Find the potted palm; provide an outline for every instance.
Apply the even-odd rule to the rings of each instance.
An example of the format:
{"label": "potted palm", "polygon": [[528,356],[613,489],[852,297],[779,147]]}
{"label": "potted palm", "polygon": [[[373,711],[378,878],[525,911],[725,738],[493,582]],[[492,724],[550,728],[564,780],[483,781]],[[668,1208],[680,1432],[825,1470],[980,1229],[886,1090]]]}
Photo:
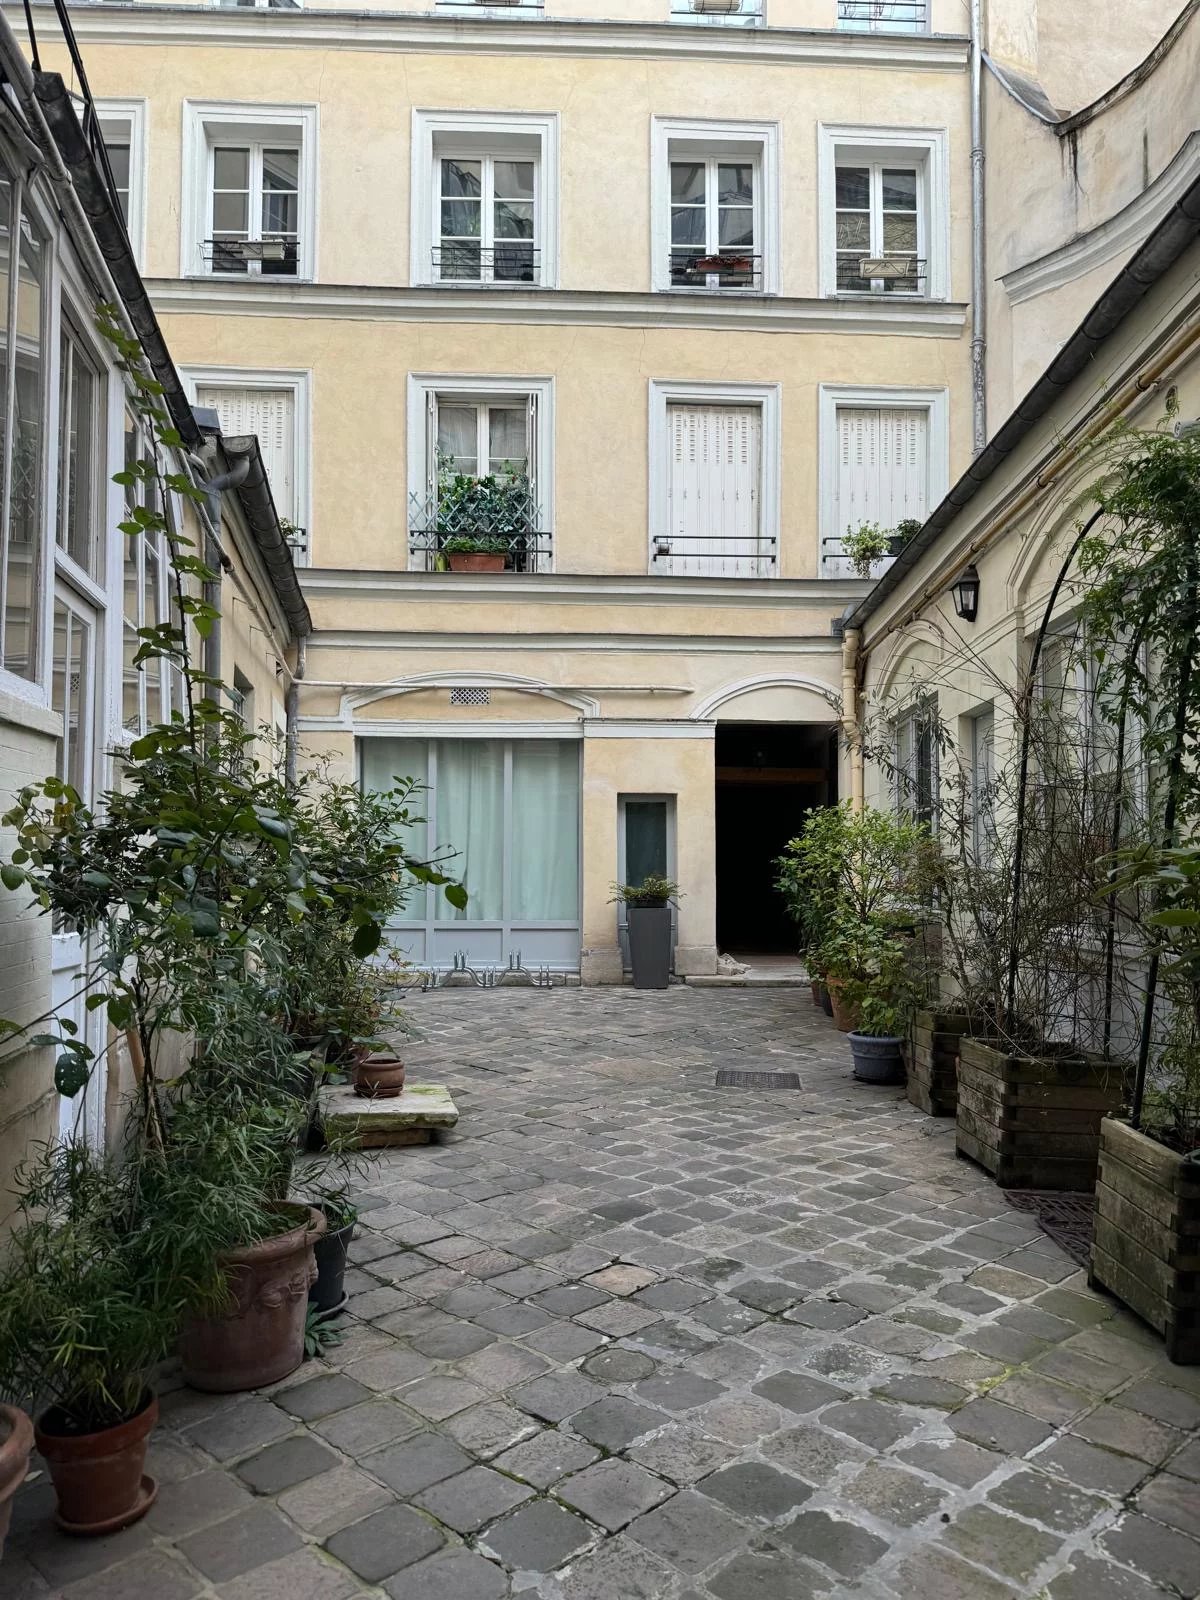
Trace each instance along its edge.
{"label": "potted palm", "polygon": [[[171,1347],[181,1308],[178,1289],[159,1297],[144,1271],[145,1239],[135,1220],[127,1178],[82,1145],[70,1143],[50,1150],[23,1177],[19,1223],[10,1240],[0,1287],[0,1370],[8,1393],[44,1406],[35,1425],[36,1442],[57,1492],[57,1524],[71,1534],[97,1536],[118,1531],[141,1518],[155,1501],[156,1485],[144,1472],[147,1443],[159,1415],[150,1376]],[[11,1493],[24,1475],[20,1457],[27,1456],[28,1435],[19,1422],[12,1423],[0,1457],[17,1456],[6,1464],[5,1486]]]}
{"label": "potted palm", "polygon": [[678,886],[671,880],[655,875],[647,875],[639,885],[613,884],[613,901],[624,903],[627,918],[630,958],[634,986],[640,989],[668,988],[672,961],[672,904],[679,896]]}

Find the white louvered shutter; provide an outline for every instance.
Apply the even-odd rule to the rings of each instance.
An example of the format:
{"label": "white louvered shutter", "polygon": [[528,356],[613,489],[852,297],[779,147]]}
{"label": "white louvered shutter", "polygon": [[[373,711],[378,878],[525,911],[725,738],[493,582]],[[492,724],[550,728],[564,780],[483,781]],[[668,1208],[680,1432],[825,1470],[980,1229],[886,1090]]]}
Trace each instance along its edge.
{"label": "white louvered shutter", "polygon": [[[837,411],[837,443],[838,459],[834,535],[837,541],[827,550],[826,571],[836,575],[851,575],[851,564],[840,555],[840,541],[848,530],[870,521],[888,530],[907,518],[926,518],[928,505],[928,412],[920,408],[842,408]],[[886,561],[875,568],[877,574],[886,566]]]}
{"label": "white louvered shutter", "polygon": [[231,437],[253,434],[257,437],[277,513],[281,518],[296,522],[294,440],[294,397],[292,391],[213,386],[197,388],[197,404],[216,409],[223,433]]}
{"label": "white louvered shutter", "polygon": [[654,569],[681,574],[747,576],[766,575],[771,564],[760,543],[762,412],[758,406],[722,406],[680,403],[668,406],[669,481],[666,533],[670,552],[657,558]]}

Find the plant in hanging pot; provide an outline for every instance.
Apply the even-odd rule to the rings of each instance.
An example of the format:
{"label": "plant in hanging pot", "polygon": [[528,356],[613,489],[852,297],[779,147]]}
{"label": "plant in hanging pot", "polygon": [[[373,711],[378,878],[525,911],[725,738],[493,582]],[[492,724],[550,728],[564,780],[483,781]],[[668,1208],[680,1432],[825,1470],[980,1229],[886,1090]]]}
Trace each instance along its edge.
{"label": "plant in hanging pot", "polygon": [[675,882],[651,873],[637,885],[612,884],[613,897],[610,903],[622,902],[626,910],[630,958],[634,986],[640,989],[665,988],[669,986],[672,958],[672,907],[680,892]]}
{"label": "plant in hanging pot", "polygon": [[[112,1533],[140,1519],[155,1500],[156,1484],[143,1473],[148,1438],[159,1416],[150,1376],[171,1347],[181,1310],[181,1296],[174,1288],[163,1298],[143,1274],[142,1237],[134,1219],[128,1178],[79,1143],[53,1148],[21,1175],[20,1221],[9,1242],[0,1287],[0,1371],[5,1391],[16,1398],[46,1405],[36,1421],[36,1446],[45,1460],[58,1497],[57,1522],[68,1533],[97,1536]],[[21,1453],[23,1432],[19,1425],[9,1436]]]}

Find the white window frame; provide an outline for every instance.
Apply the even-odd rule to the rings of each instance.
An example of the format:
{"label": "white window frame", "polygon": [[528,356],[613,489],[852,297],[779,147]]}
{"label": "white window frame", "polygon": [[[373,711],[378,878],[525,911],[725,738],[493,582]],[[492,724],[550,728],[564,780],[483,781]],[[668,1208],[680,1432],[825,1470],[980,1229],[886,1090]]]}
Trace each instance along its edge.
{"label": "white window frame", "polygon": [[[760,520],[759,537],[774,553],[770,576],[778,576],[781,566],[780,534],[781,530],[781,385],[774,383],[649,380],[649,505],[647,553],[647,573],[655,573],[654,554],[657,540],[668,536],[671,454],[668,415],[670,405],[680,403],[760,407],[762,415],[761,446]],[[760,558],[765,565],[770,558]]]}
{"label": "white window frame", "polygon": [[311,399],[312,375],[310,369],[248,369],[212,366],[190,366],[180,373],[190,403],[196,405],[198,389],[211,386],[263,391],[291,391],[293,403],[293,463],[294,525],[306,530],[306,552],[292,551],[294,564],[304,567],[310,563],[312,543],[312,501],[311,468],[312,446]]}
{"label": "white window frame", "polygon": [[211,149],[216,144],[268,144],[273,140],[298,149],[298,245],[296,274],[284,277],[271,274],[268,281],[284,284],[317,280],[318,114],[317,105],[266,105],[185,100],[183,110],[183,183],[181,213],[181,276],[235,283],[258,282],[258,275],[216,273],[204,258],[203,241],[210,236],[211,193],[210,189]]}
{"label": "white window frame", "polygon": [[[818,205],[820,244],[820,293],[823,297],[881,301],[890,304],[915,300],[947,301],[951,294],[950,213],[948,147],[948,130],[853,126],[818,123]],[[926,278],[916,294],[888,295],[868,287],[860,291],[839,290],[837,286],[836,249],[836,169],[838,165],[916,165],[918,172],[918,239],[926,260]]]}
{"label": "white window frame", "polygon": [[[651,281],[654,291],[680,293],[718,293],[723,295],[778,294],[780,289],[779,123],[773,122],[717,121],[654,117],[651,123]],[[755,241],[761,261],[761,287],[754,289],[738,286],[682,288],[671,283],[670,265],[671,245],[671,160],[690,156],[754,162],[756,182]]]}
{"label": "white window frame", "polygon": [[[412,114],[410,201],[410,282],[414,285],[434,285],[456,291],[485,289],[489,292],[558,287],[560,190],[558,113],[413,110]],[[433,251],[440,246],[440,160],[444,157],[476,160],[483,155],[511,156],[535,161],[534,249],[537,257],[533,284],[490,280],[440,280],[433,266]],[[489,138],[497,141],[497,149],[489,146]]]}
{"label": "white window frame", "polygon": [[[940,749],[937,735],[939,710],[936,697],[922,694],[907,704],[894,718],[892,726],[894,763],[893,800],[896,812],[906,821],[924,822],[934,836],[940,832],[941,786],[941,770]],[[929,786],[930,816],[921,817],[915,805],[919,792],[919,742],[923,728],[929,730]]]}
{"label": "white window frame", "polygon": [[947,388],[869,387],[821,384],[818,391],[819,473],[819,517],[818,576],[826,576],[824,556],[827,540],[840,536],[842,531],[837,527],[838,417],[839,409],[920,409],[927,413],[929,455],[927,516],[942,500],[949,488],[949,408]]}
{"label": "white window frame", "polygon": [[[408,507],[428,493],[429,442],[427,435],[430,396],[484,403],[490,400],[536,398],[537,436],[532,444],[537,464],[537,504],[543,531],[550,534],[550,548],[544,571],[555,571],[556,552],[554,534],[554,378],[507,375],[412,374],[408,376],[407,409],[407,490],[403,536],[408,544]],[[411,570],[425,570],[409,549],[404,564]]]}
{"label": "white window frame", "polygon": [[146,244],[148,151],[147,146],[147,108],[144,99],[100,99],[95,102],[101,132],[106,141],[111,138],[129,145],[129,189],[127,230],[137,266],[144,270]]}

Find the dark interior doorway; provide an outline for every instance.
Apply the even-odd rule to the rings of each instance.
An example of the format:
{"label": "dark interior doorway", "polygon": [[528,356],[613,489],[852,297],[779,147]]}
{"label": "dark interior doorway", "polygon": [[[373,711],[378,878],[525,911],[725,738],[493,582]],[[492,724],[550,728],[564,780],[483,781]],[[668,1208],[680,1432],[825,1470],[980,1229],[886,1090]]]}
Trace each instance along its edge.
{"label": "dark interior doorway", "polygon": [[790,839],[798,833],[807,810],[837,801],[837,731],[829,726],[806,724],[757,724],[719,723],[716,730],[716,913],[719,950],[743,954],[795,952],[796,930],[774,885],[774,863]]}

